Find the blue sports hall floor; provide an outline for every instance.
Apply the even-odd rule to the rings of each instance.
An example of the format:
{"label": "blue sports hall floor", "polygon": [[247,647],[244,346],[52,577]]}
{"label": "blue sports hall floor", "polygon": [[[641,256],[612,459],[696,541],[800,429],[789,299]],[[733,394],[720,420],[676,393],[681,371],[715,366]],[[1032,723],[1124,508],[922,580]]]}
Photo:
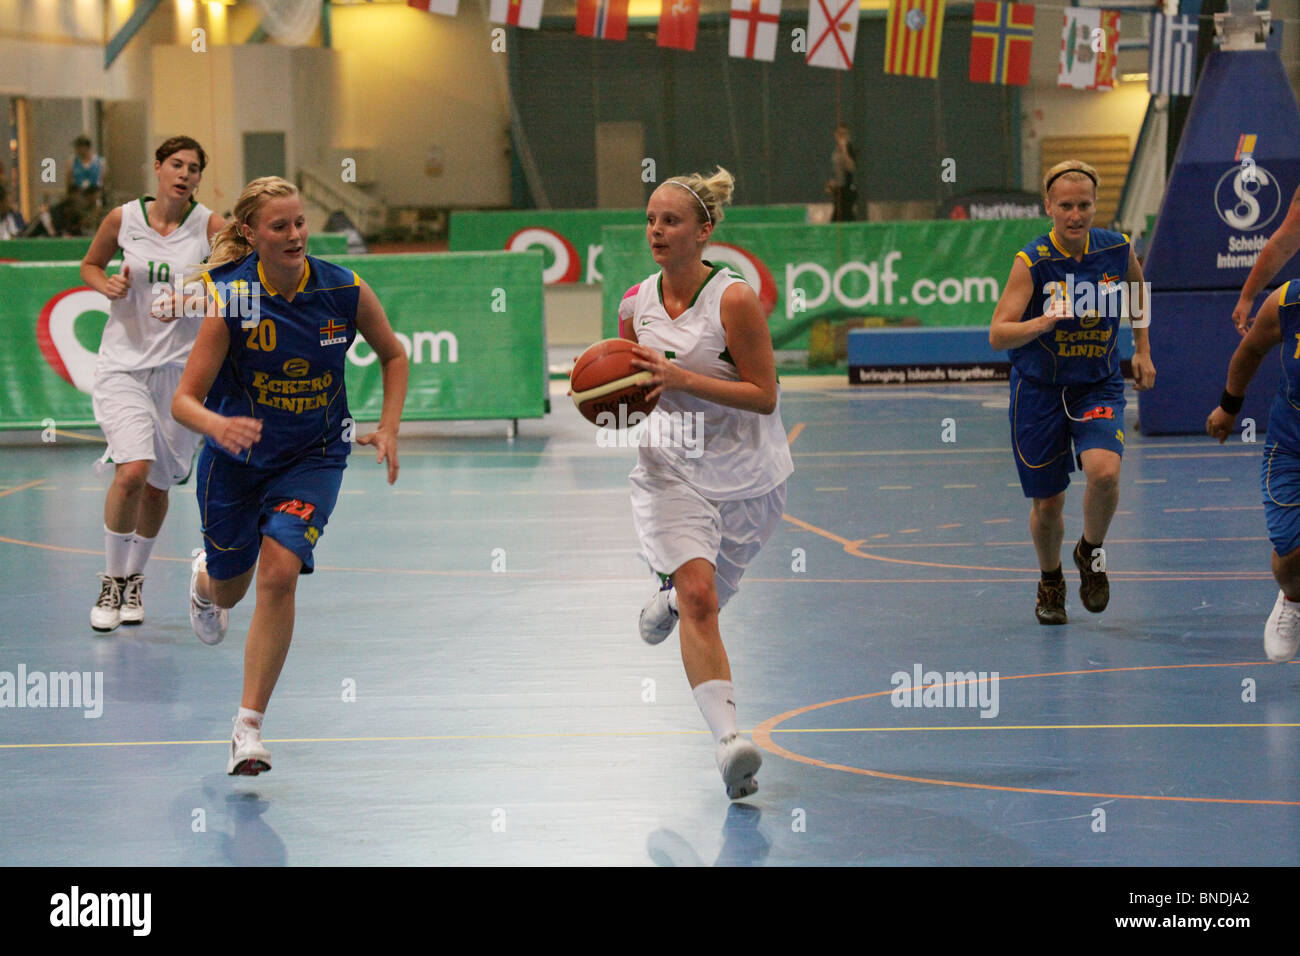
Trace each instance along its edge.
{"label": "blue sports hall floor", "polygon": [[[187,617],[188,556],[201,538],[191,485],[177,488],[145,582],[146,623],[97,637],[87,625],[101,567],[103,481],[92,476],[97,432],[61,433],[55,443],[7,447],[0,456],[0,671],[102,673],[102,715],[88,719],[86,707],[0,707],[0,832],[0,864],[17,865],[611,864],[616,865],[1300,865],[1300,667],[1265,662],[1261,631],[1276,596],[1257,478],[1261,444],[1137,435],[1131,397],[1119,511],[1107,540],[1113,599],[1101,616],[1082,610],[1068,548],[1081,532],[1081,475],[1066,498],[1069,625],[1045,629],[1033,619],[1036,568],[1009,445],[1005,386],[853,390],[833,379],[788,380],[781,406],[795,461],[786,516],[722,617],[742,723],[766,752],[757,795],[734,805],[723,794],[709,738],[683,675],[675,637],[655,648],[639,641],[636,615],[655,585],[636,555],[626,480],[635,450],[601,447],[558,387],[547,419],[523,422],[510,443],[503,422],[407,427],[396,487],[359,447],[317,555],[318,573],[300,581],[295,639],[264,725],[275,769],[254,779],[223,773],[252,599],[234,610],[227,641],[207,648],[192,635]],[[933,673],[944,687],[897,707],[899,676]],[[975,673],[986,696],[958,699],[953,675]]]}

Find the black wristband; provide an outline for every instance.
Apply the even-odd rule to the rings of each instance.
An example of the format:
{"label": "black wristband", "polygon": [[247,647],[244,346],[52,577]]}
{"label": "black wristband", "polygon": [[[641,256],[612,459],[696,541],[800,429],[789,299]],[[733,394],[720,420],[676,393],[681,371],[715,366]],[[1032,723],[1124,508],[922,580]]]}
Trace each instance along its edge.
{"label": "black wristband", "polygon": [[1243,404],[1244,396],[1233,396],[1225,389],[1220,399],[1219,406],[1226,412],[1234,416],[1239,413]]}

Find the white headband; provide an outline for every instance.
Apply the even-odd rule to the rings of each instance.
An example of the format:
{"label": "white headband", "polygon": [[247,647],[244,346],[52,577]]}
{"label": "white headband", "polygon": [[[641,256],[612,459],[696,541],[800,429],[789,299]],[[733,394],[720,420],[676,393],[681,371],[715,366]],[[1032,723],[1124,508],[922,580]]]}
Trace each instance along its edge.
{"label": "white headband", "polygon": [[681,182],[676,180],[668,180],[667,183],[679,186],[689,192],[697,201],[706,214],[706,217],[710,225],[712,224],[712,219],[707,207],[695,190]]}

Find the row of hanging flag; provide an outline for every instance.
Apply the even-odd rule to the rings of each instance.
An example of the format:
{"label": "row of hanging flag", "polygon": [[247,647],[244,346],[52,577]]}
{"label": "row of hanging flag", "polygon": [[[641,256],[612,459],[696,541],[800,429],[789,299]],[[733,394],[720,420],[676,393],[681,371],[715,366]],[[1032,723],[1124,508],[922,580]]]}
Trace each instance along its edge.
{"label": "row of hanging flag", "polygon": [[[972,82],[1011,85],[1028,85],[1035,14],[1034,5],[976,0],[972,22],[969,77]],[[1091,8],[1064,9],[1057,85],[1076,89],[1105,91],[1113,88],[1120,34],[1120,12]],[[884,73],[937,79],[945,0],[889,0]],[[1152,13],[1148,82],[1151,94],[1190,95],[1194,84],[1198,29],[1195,17]],[[859,0],[812,0],[803,51],[807,65],[847,70],[853,67],[860,11]],[[729,56],[770,62],[775,58],[781,0],[731,0]],[[582,36],[621,41],[627,38],[629,0],[577,0],[576,32]],[[694,51],[700,13],[699,0],[663,0],[657,34],[657,46]],[[540,28],[543,0],[490,0],[490,22],[532,29]],[[455,17],[459,0],[406,0],[410,7]]]}

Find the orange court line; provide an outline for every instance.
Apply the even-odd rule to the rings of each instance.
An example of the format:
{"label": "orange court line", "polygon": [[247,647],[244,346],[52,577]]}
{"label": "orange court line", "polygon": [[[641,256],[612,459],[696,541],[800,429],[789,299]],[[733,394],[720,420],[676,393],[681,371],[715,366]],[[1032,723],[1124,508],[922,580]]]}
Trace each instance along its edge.
{"label": "orange court line", "polygon": [[44,483],[45,479],[37,479],[15,487],[0,492],[0,497],[2,497],[21,491],[35,487]]}
{"label": "orange court line", "polygon": [[788,434],[788,445],[792,445],[805,428],[805,422],[799,422],[794,425]]}
{"label": "orange court line", "polygon": [[[850,540],[787,514],[782,517],[796,526],[824,537],[841,545],[847,553],[856,557],[890,563],[935,568],[1039,575],[1038,570],[1029,568],[1015,568],[944,563],[889,557],[862,551],[861,546],[866,543],[866,539]],[[1192,571],[1163,571],[1151,569],[1138,570],[1108,570],[1107,574],[1130,580],[1216,580],[1237,579],[1237,575],[1251,575],[1250,579],[1255,579],[1256,572]],[[1272,574],[1258,573],[1260,580]],[[1012,519],[999,519],[1006,522]]]}
{"label": "orange court line", "polygon": [[[1253,805],[1300,806],[1300,801],[1089,792],[1020,787],[910,776],[837,764],[796,753],[774,743],[771,735],[783,721],[809,712],[843,703],[892,694],[892,689],[826,701],[798,708],[768,719],[755,728],[752,738],[756,744],[772,753],[808,765],[860,775],[905,782],[978,790],[1094,798]],[[1260,662],[1234,662],[1223,664],[1187,664],[1102,668],[1091,670],[1056,672],[999,677],[999,681],[1047,677],[1087,675],[1118,672],[1217,667],[1258,667]]]}

